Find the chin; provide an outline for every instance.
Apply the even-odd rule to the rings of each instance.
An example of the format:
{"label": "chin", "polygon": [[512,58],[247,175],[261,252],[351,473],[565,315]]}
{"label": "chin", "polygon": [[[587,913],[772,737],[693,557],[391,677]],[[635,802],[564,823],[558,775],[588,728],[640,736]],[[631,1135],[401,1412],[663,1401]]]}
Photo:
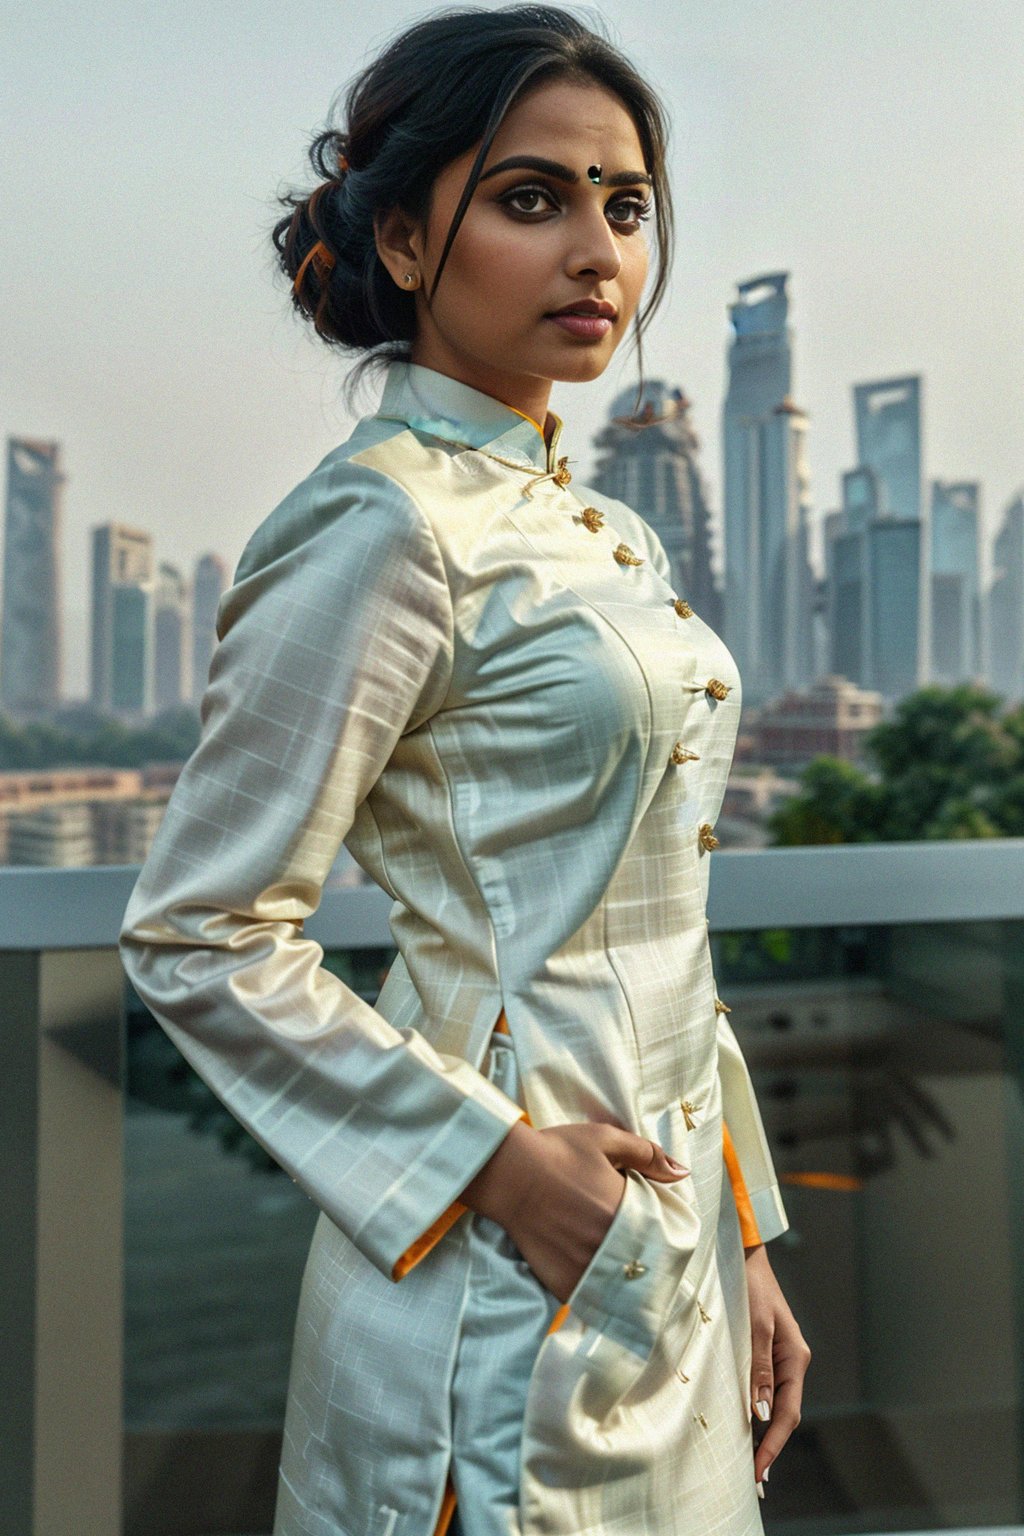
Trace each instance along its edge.
{"label": "chin", "polygon": [[581,348],[578,357],[560,359],[558,363],[552,365],[551,378],[563,382],[585,382],[601,376],[608,366],[615,351],[599,352],[596,348],[585,350]]}

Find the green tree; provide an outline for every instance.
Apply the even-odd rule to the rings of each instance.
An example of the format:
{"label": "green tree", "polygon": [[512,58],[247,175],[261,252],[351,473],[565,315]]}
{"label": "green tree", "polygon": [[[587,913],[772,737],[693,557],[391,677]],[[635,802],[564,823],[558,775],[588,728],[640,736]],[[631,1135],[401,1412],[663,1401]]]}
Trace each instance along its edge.
{"label": "green tree", "polygon": [[769,832],[777,845],[1015,836],[1024,835],[1024,705],[1006,709],[1000,696],[974,684],[946,688],[930,685],[902,698],[890,719],[879,724],[866,736],[864,768],[830,757],[817,757],[802,771],[799,793],[779,807],[769,820]]}
{"label": "green tree", "polygon": [[802,771],[800,793],[784,802],[771,817],[769,825],[776,842],[790,845],[811,844],[835,844],[875,839],[879,813],[877,787],[860,768],[843,759],[821,754]]}
{"label": "green tree", "polygon": [[114,717],[92,716],[87,711],[59,716],[54,721],[32,721],[19,724],[0,714],[0,771],[88,766],[136,767],[152,762],[184,762],[191,754],[199,740],[200,722],[196,708],[185,705],[154,717],[141,726],[132,728]]}

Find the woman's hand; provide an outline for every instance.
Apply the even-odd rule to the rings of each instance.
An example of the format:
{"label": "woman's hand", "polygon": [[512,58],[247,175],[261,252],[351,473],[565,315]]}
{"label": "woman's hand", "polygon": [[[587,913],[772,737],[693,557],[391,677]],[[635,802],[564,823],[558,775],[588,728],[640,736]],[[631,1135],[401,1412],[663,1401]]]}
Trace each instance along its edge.
{"label": "woman's hand", "polygon": [[804,1379],[812,1354],[783,1295],[769,1261],[765,1244],[747,1249],[745,1263],[750,1309],[752,1343],[751,1400],[754,1414],[761,1419],[755,1406],[757,1402],[767,1403],[770,1415],[769,1426],[756,1448],[754,1461],[755,1479],[760,1483],[792,1432],[800,1422]]}
{"label": "woman's hand", "polygon": [[607,1231],[624,1193],[626,1181],[619,1168],[633,1167],[652,1180],[672,1182],[688,1176],[689,1170],[674,1162],[658,1145],[621,1127],[601,1122],[582,1122],[537,1129],[520,1120],[460,1196],[464,1204],[504,1226],[537,1277],[560,1301],[567,1301]]}

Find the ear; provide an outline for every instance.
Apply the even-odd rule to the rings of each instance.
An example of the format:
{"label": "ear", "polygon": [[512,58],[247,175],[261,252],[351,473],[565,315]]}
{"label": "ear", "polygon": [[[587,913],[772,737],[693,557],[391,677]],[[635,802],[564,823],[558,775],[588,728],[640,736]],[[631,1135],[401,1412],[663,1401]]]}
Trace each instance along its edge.
{"label": "ear", "polygon": [[397,286],[405,292],[411,291],[404,280],[406,273],[419,271],[421,267],[421,242],[418,228],[408,216],[396,207],[374,218],[374,233],[376,247],[381,260],[390,273]]}

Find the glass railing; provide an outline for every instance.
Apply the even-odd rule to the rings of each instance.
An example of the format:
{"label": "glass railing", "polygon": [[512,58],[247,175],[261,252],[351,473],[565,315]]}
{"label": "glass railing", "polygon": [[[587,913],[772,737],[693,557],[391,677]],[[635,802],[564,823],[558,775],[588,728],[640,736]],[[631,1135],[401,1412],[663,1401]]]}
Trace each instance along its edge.
{"label": "glass railing", "polygon": [[[773,1468],[762,1510],[766,1530],[779,1536],[1021,1529],[1024,1504],[1024,841],[716,853],[709,910],[716,981],[754,1077],[791,1227],[768,1246],[774,1270],[814,1352],[799,1425]],[[0,1260],[6,1312],[23,1324],[3,1399],[26,1408],[8,1438],[24,1465],[0,1514],[0,1530],[34,1529],[3,1517],[48,1505],[52,1529],[182,1536],[269,1532],[297,1292],[316,1210],[195,1078],[122,978],[113,945],[134,869],[0,874],[9,1046],[15,1069],[1,1093],[17,1108],[14,1168],[4,1200],[22,1235]],[[331,892],[306,930],[325,946],[326,961],[372,1004],[392,956],[387,896],[367,888]],[[116,1480],[118,1499],[106,1498],[97,1464]]]}

